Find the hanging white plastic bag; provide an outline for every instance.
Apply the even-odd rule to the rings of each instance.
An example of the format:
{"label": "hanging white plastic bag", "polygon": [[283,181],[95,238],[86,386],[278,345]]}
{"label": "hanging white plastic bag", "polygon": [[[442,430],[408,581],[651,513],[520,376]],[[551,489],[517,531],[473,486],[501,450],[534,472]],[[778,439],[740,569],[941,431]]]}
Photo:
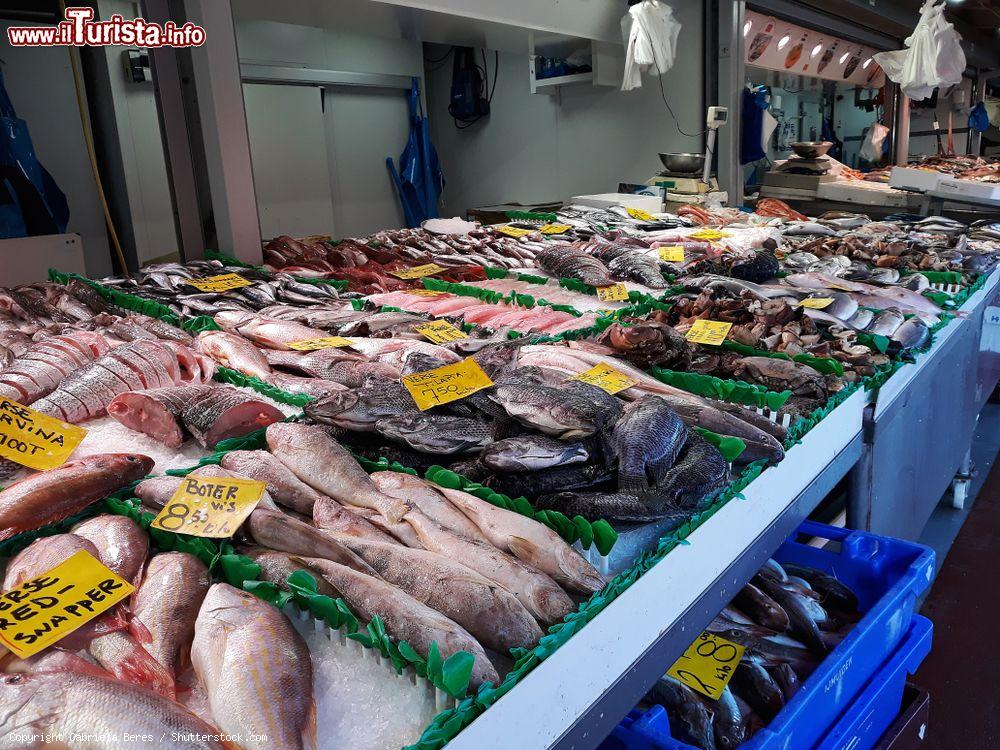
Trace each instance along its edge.
{"label": "hanging white plastic bag", "polygon": [[624,43],[626,48],[626,58],[622,89],[626,91],[642,86],[641,73],[649,71],[659,75],[673,68],[677,43],[681,26],[674,18],[672,10],[667,4],[658,0],[643,0],[632,6],[622,18],[621,23]]}
{"label": "hanging white plastic bag", "polygon": [[905,49],[896,51],[876,53],[873,57],[882,68],[889,79],[900,85],[904,94],[915,100],[922,100],[930,97],[935,88],[952,86],[961,82],[966,63],[965,55],[961,47],[961,37],[944,17],[944,1],[939,6],[936,0],[926,0],[921,9],[921,16],[913,32],[905,41]]}
{"label": "hanging white plastic bag", "polygon": [[883,154],[883,145],[886,138],[890,131],[888,127],[878,122],[874,122],[869,128],[860,148],[859,153],[860,158],[872,163],[881,161]]}

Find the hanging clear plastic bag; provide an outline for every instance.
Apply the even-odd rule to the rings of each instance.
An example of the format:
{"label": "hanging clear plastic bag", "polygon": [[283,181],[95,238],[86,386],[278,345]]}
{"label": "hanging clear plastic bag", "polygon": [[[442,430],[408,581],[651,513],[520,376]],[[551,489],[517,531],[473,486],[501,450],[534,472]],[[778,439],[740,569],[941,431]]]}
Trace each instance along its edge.
{"label": "hanging clear plastic bag", "polygon": [[882,68],[889,79],[900,85],[904,94],[915,100],[927,99],[937,87],[945,88],[960,83],[966,64],[965,54],[961,47],[961,37],[944,17],[944,1],[939,5],[936,0],[927,0],[921,8],[921,16],[913,32],[904,42],[906,46],[903,50],[876,53],[873,58]]}
{"label": "hanging clear plastic bag", "polygon": [[869,128],[860,148],[859,153],[860,158],[871,163],[876,163],[882,160],[884,142],[890,131],[888,127],[878,122],[874,122]]}
{"label": "hanging clear plastic bag", "polygon": [[621,89],[627,91],[642,86],[641,73],[647,71],[658,75],[664,73],[673,67],[681,24],[675,20],[672,9],[665,3],[658,0],[644,0],[632,6],[622,18],[621,24],[626,53],[625,69]]}

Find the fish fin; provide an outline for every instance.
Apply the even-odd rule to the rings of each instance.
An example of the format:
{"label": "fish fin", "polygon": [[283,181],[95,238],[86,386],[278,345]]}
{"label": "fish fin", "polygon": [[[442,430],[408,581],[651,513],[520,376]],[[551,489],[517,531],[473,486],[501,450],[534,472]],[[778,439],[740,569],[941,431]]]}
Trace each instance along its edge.
{"label": "fish fin", "polygon": [[[146,687],[163,696],[174,699],[176,692],[175,680],[165,667],[155,660],[143,646],[128,633],[120,635],[124,640],[123,654],[116,653],[106,663],[101,659],[100,652],[94,653],[93,648],[99,639],[95,639],[91,644],[91,654],[119,680]],[[117,652],[118,648],[111,651]]]}
{"label": "fish fin", "polygon": [[520,560],[530,565],[532,559],[537,558],[538,552],[538,545],[522,537],[513,536],[508,539],[507,543],[508,551]]}
{"label": "fish fin", "polygon": [[619,467],[618,476],[618,487],[621,492],[638,492],[649,488],[649,482],[647,477],[645,471],[624,470]]}

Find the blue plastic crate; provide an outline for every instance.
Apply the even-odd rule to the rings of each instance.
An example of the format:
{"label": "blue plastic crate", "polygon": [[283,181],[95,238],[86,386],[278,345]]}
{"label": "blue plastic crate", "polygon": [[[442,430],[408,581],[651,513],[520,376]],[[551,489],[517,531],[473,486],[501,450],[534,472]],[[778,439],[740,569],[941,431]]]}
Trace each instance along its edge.
{"label": "blue plastic crate", "polygon": [[[839,551],[817,548],[788,539],[774,554],[775,560],[812,567],[832,574],[855,592],[864,617],[803,684],[795,696],[769,724],[741,746],[742,750],[804,750],[815,747],[826,735],[899,646],[913,621],[917,597],[927,588],[933,576],[934,552],[922,545],[863,532],[847,530],[807,521],[800,526],[799,533],[840,543]],[[666,712],[657,706],[644,714],[633,711],[602,745],[600,750],[692,750],[691,746],[670,738]]]}
{"label": "blue plastic crate", "polygon": [[876,745],[900,712],[907,676],[914,673],[929,653],[931,649],[933,627],[931,621],[919,615],[915,615],[909,632],[901,645],[819,744],[815,750],[869,750]]}

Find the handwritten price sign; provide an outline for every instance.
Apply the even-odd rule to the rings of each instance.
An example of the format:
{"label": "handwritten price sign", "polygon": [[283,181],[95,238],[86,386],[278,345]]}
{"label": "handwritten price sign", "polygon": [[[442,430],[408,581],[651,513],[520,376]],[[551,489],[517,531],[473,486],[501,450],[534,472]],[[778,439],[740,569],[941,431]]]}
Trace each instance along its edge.
{"label": "handwritten price sign", "polygon": [[682,682],[690,688],[712,699],[717,699],[732,677],[745,650],[743,646],[731,642],[712,633],[703,632],[666,673]]}
{"label": "handwritten price sign", "polygon": [[0,397],[0,456],[36,470],[48,470],[62,465],[83,439],[87,430],[40,413],[9,399]]}
{"label": "handwritten price sign", "polygon": [[265,483],[244,479],[188,476],[183,478],[176,492],[153,521],[151,525],[162,530],[193,536],[213,538],[230,538],[256,506],[262,497],[265,489]]}
{"label": "handwritten price sign", "polygon": [[493,385],[492,381],[473,358],[468,358],[459,362],[430,370],[405,376],[401,380],[421,411],[443,404],[462,399],[478,391]]}

